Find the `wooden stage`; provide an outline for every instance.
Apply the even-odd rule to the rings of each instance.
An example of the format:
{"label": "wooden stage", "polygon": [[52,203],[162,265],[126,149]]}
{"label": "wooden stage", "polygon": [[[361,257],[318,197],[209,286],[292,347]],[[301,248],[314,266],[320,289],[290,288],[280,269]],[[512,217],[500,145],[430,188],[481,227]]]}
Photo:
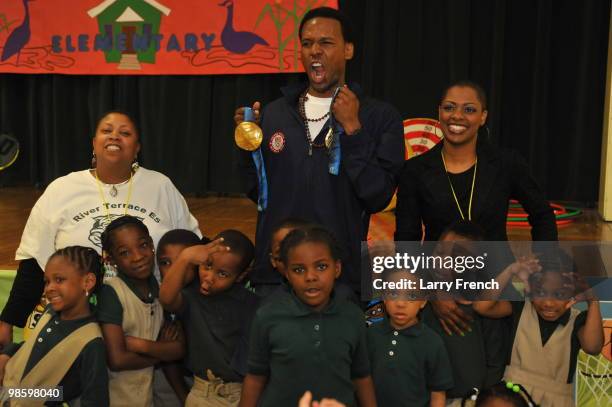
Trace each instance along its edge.
{"label": "wooden stage", "polygon": [[[198,220],[204,234],[211,237],[224,229],[231,228],[238,229],[254,239],[257,212],[255,205],[249,200],[245,198],[209,197],[204,198],[192,197],[187,197],[187,201],[191,211]],[[0,269],[16,269],[17,263],[14,259],[15,252],[18,246],[22,232],[32,207],[43,191],[28,187],[21,188],[0,188]],[[612,223],[603,222],[595,210],[587,209],[579,219],[570,225],[559,227],[560,240],[597,240],[612,241]],[[386,239],[391,237],[394,229],[394,216],[391,211],[377,215],[371,222],[370,237],[374,239]],[[509,230],[510,239],[521,240],[529,239],[529,229],[513,228]]]}

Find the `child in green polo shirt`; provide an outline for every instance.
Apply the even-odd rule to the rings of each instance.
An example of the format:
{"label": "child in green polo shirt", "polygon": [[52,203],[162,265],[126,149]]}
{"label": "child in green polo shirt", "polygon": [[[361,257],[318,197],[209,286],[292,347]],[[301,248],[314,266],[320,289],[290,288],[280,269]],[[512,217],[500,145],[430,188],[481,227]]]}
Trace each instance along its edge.
{"label": "child in green polo shirt", "polygon": [[333,398],[349,406],[356,406],[355,393],[361,407],[370,407],[376,405],[367,352],[363,314],[357,306],[347,301],[338,301],[333,292],[335,279],[341,274],[340,248],[330,232],[318,225],[292,230],[283,240],[280,246],[280,257],[291,289],[279,294],[275,301],[263,305],[257,312],[253,323],[248,362],[248,373],[245,377],[240,407],[263,407],[296,406],[305,390],[311,390],[314,399]]}
{"label": "child in green polo shirt", "polygon": [[[505,363],[507,348],[507,337],[509,333],[509,321],[505,319],[491,319],[480,316],[472,309],[471,300],[480,294],[474,290],[453,290],[449,293],[444,290],[437,292],[438,298],[431,298],[421,314],[423,322],[439,334],[445,345],[450,362],[454,386],[446,392],[447,400],[453,407],[461,405],[461,400],[472,392],[474,388],[482,389],[490,386],[501,380]],[[450,225],[442,234],[436,248],[436,254],[443,257],[460,255],[462,251],[476,251],[480,246],[484,233],[479,225],[471,221],[459,221]],[[453,269],[441,269],[432,276],[438,281],[447,280],[452,282],[456,278],[470,279],[476,276],[476,271],[458,273]]]}
{"label": "child in green polo shirt", "polygon": [[[288,234],[292,231],[299,228],[306,228],[316,226],[312,223],[300,218],[287,218],[277,225],[272,231],[270,258],[270,262],[272,266],[281,276],[281,282],[279,286],[265,297],[265,302],[273,300],[280,292],[289,290],[292,288],[288,285],[285,267],[280,260],[280,249],[281,243]],[[359,304],[357,297],[353,290],[348,285],[336,280],[334,286],[334,290],[337,299],[347,300]]]}
{"label": "child in green polo shirt", "polygon": [[[224,230],[211,243],[196,245],[183,249],[162,281],[160,292],[160,300],[167,311],[177,313],[183,324],[187,340],[187,355],[186,359],[189,370],[194,373],[194,384],[186,400],[185,406],[236,406],[240,398],[243,377],[246,369],[246,357],[250,322],[258,303],[258,297],[247,289],[240,282],[245,275],[254,257],[254,246],[244,234],[235,230]],[[198,269],[198,277],[185,287],[186,276],[192,272],[195,265]]]}
{"label": "child in green polo shirt", "polygon": [[170,329],[163,330],[160,337],[163,318],[163,310],[158,299],[159,286],[153,272],[155,260],[153,242],[147,227],[137,217],[123,216],[112,221],[107,227],[102,235],[102,248],[107,261],[111,262],[118,272],[116,276],[105,282],[100,292],[98,318],[101,323],[107,350],[110,370],[109,377],[109,388],[110,402],[112,406],[147,407],[153,405],[153,388],[154,366],[161,361],[170,361],[180,359],[184,353],[184,345]]}
{"label": "child in green polo shirt", "polygon": [[[374,324],[368,328],[368,347],[378,406],[409,407],[434,406],[445,407],[445,392],[454,385],[448,356],[443,342],[440,336],[422,322],[417,315],[427,302],[423,292],[416,288],[412,289],[386,291],[383,296],[386,315],[382,321]],[[411,281],[418,288],[420,277],[410,272],[402,270],[386,272],[386,281]]]}
{"label": "child in green polo shirt", "polygon": [[4,348],[0,358],[0,382],[4,388],[0,393],[0,404],[5,405],[62,405],[62,401],[26,400],[15,398],[5,404],[5,396],[14,396],[6,389],[51,388],[59,387],[63,389],[63,399],[70,403],[80,401],[79,405],[105,407],[109,405],[108,386],[108,376],[106,364],[106,352],[99,325],[98,326],[90,300],[102,283],[103,274],[100,257],[94,249],[80,246],[70,246],[57,251],[49,258],[45,268],[45,295],[49,303],[29,338],[24,343],[10,345]]}
{"label": "child in green polo shirt", "polygon": [[[154,397],[154,403],[167,407],[177,405],[184,406],[191,385],[187,385],[186,378],[192,383],[192,374],[185,368],[182,360],[178,361],[161,363],[161,367],[165,380],[161,377],[158,368],[155,372]],[[157,246],[156,255],[157,264],[160,272],[162,281],[169,271],[171,266],[178,258],[180,254],[185,248],[202,243],[200,239],[193,231],[185,229],[174,229],[165,233],[160,239]],[[182,326],[175,313],[166,313],[165,316],[166,323],[173,325],[182,332]],[[185,284],[190,283],[195,278],[196,272],[196,268],[187,274]],[[210,242],[207,238],[203,238],[206,242]]]}

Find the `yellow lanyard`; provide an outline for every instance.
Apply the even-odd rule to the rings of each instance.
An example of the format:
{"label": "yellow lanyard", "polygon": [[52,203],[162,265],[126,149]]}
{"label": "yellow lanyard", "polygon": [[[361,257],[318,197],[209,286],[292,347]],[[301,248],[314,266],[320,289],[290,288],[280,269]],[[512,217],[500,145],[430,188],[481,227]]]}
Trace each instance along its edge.
{"label": "yellow lanyard", "polygon": [[[441,154],[442,160],[447,177],[455,202],[460,214],[462,220],[466,220],[462,210],[457,197],[449,175],[442,150],[441,149]],[[471,211],[473,195],[475,183],[477,168],[477,157],[474,166],[474,171],[471,188],[470,193],[468,209],[468,220],[471,221]]]}
{"label": "yellow lanyard", "polygon": [[[105,199],[100,180],[98,176],[97,171],[94,171],[95,173],[97,183],[101,199],[103,203],[106,210],[106,216],[109,223],[112,221],[109,210],[109,205]],[[128,207],[130,200],[131,201],[133,172],[130,173],[128,194],[127,199],[125,203],[125,207],[124,216],[127,215]]]}

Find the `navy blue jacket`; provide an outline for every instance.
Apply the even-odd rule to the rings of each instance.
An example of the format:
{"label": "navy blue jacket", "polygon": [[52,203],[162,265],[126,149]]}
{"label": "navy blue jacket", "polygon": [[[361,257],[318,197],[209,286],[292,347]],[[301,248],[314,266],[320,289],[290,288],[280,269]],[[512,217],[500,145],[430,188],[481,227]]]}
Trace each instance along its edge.
{"label": "navy blue jacket", "polygon": [[[341,162],[339,174],[334,176],[328,172],[329,157],[325,148],[313,148],[312,157],[308,153],[308,145],[304,124],[298,112],[298,97],[306,89],[307,83],[281,89],[284,96],[263,107],[260,124],[264,134],[262,148],[268,184],[268,208],[258,214],[256,237],[256,265],[250,277],[254,284],[280,282],[280,276],[270,265],[269,259],[271,232],[280,222],[289,217],[298,217],[324,225],[332,231],[344,249],[342,274],[340,280],[346,282],[357,292],[361,292],[360,263],[360,242],[366,239],[370,214],[384,209],[392,197],[397,185],[398,175],[404,161],[403,124],[398,113],[391,105],[362,96],[358,86],[350,86],[360,99],[359,119],[362,125],[361,131],[352,136],[341,134]],[[247,192],[250,198],[257,202],[258,192],[257,178],[250,153],[245,153],[248,178]],[[315,144],[321,143],[327,131],[327,123],[315,140]]]}

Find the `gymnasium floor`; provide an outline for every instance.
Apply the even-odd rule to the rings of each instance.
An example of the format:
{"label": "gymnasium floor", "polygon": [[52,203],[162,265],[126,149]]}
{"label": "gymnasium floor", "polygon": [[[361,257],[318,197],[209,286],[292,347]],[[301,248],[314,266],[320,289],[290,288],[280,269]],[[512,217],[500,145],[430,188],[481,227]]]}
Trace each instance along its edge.
{"label": "gymnasium floor", "polygon": [[[256,207],[251,201],[245,198],[229,198],[209,197],[203,198],[187,197],[187,201],[191,211],[198,220],[204,234],[211,237],[224,229],[231,228],[238,229],[254,239],[257,212]],[[16,269],[18,263],[13,260],[24,227],[31,209],[35,202],[42,192],[33,188],[0,188],[0,270]],[[559,228],[560,240],[599,240],[612,241],[612,223],[603,222],[595,210],[587,209],[580,218],[571,224]],[[391,239],[394,229],[394,216],[392,212],[378,214],[371,220],[370,239]],[[524,228],[512,228],[508,231],[511,240],[529,240],[529,230]]]}

